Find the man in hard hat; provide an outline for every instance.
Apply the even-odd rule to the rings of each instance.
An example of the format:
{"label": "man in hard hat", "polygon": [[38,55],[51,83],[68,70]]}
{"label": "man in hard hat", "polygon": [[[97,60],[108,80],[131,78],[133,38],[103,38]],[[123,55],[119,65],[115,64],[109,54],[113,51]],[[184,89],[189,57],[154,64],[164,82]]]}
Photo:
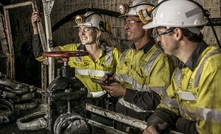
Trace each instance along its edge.
{"label": "man in hard hat", "polygon": [[[125,17],[125,28],[127,35],[127,39],[133,43],[132,47],[127,50],[123,52],[120,58],[120,62],[117,66],[116,73],[113,78],[119,82],[114,82],[107,86],[102,86],[111,96],[119,98],[116,107],[116,111],[125,115],[133,117],[142,120],[146,120],[153,112],[158,104],[160,103],[161,97],[164,94],[167,87],[170,83],[170,80],[173,70],[172,62],[168,58],[156,44],[152,36],[152,29],[144,29],[142,28],[146,22],[141,22],[145,20],[140,18],[138,12],[142,9],[147,9],[153,6],[145,0],[135,0],[129,7],[128,11],[125,10],[126,5],[120,5],[121,12],[126,13],[122,16]],[[113,79],[107,75],[103,77],[103,80]]]}
{"label": "man in hard hat", "polygon": [[203,40],[203,36],[201,30],[207,23],[205,16],[207,16],[206,12],[198,2],[187,0],[169,0],[160,2],[153,11],[153,20],[142,28],[147,29],[156,28],[157,40],[165,52],[178,58],[180,63],[178,68],[174,72],[171,85],[167,88],[167,94],[163,97],[162,101],[156,110],[149,118],[147,122],[148,127],[144,130],[143,134],[151,134],[166,133],[172,129],[185,134],[218,134],[221,130],[221,63],[221,51],[217,46],[209,45]]}

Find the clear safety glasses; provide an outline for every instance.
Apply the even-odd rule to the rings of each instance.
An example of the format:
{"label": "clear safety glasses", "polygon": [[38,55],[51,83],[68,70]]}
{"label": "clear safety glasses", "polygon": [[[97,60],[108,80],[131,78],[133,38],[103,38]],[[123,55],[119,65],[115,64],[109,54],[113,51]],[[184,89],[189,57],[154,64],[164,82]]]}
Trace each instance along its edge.
{"label": "clear safety glasses", "polygon": [[136,23],[141,23],[141,21],[133,20],[126,20],[125,23],[125,25],[132,25]]}
{"label": "clear safety glasses", "polygon": [[164,32],[160,33],[156,31],[157,38],[161,38],[162,36],[170,33],[173,32],[174,28],[170,28],[168,29]]}
{"label": "clear safety glasses", "polygon": [[79,33],[82,32],[86,33],[91,31],[95,29],[91,27],[87,27],[81,28],[81,26],[78,30]]}

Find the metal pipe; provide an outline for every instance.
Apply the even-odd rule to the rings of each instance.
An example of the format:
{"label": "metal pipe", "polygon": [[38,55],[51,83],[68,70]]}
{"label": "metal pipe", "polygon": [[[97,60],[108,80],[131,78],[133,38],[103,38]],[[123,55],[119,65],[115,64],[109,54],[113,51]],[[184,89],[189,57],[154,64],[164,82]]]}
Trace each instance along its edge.
{"label": "metal pipe", "polygon": [[103,124],[93,120],[88,119],[88,122],[89,124],[98,128],[103,128],[104,129],[106,134],[127,134],[127,133],[120,131],[112,127],[105,125],[103,125]]}
{"label": "metal pipe", "polygon": [[34,4],[30,1],[26,2],[16,4],[8,5],[4,6],[4,9],[8,9],[20,7],[25,6],[31,5]]}
{"label": "metal pipe", "polygon": [[144,130],[147,126],[145,121],[143,121],[127,116],[111,111],[95,106],[91,104],[86,103],[86,110],[100,115],[104,116],[109,118],[123,123],[126,124],[136,127],[142,130]]}
{"label": "metal pipe", "polygon": [[7,72],[7,77],[8,75],[11,79],[15,79],[15,66],[14,68],[15,64],[14,66],[15,62],[14,60],[15,58],[14,53],[14,49],[12,37],[11,28],[10,21],[9,12],[6,8],[5,10],[6,7],[4,7],[4,11],[5,23],[6,28],[5,28],[7,40],[9,48],[8,62],[9,68]]}
{"label": "metal pipe", "polygon": [[33,102],[27,103],[18,104],[14,104],[14,107],[19,110],[31,110],[35,108],[37,108],[37,107],[39,104],[39,100],[34,100]]}
{"label": "metal pipe", "polygon": [[37,130],[42,129],[47,127],[47,120],[45,118],[46,113],[45,115],[45,113],[40,111],[41,112],[32,113],[34,114],[27,115],[17,120],[17,122],[16,122],[19,129],[22,130]]}
{"label": "metal pipe", "polygon": [[[137,128],[138,128],[143,131],[147,126],[147,123],[144,121],[140,120],[127,116],[111,111],[101,108],[91,104],[86,103],[86,110],[92,112],[106,117],[123,123],[126,124],[131,125],[129,126],[133,126]],[[168,133],[170,134],[183,134],[181,133],[173,130]]]}
{"label": "metal pipe", "polygon": [[[46,33],[47,49],[48,52],[53,51],[52,35],[51,20],[50,16],[52,8],[53,8],[54,2],[56,0],[43,0],[42,3],[43,1],[44,15],[45,25]],[[50,84],[55,77],[55,70],[54,59],[50,57],[48,57],[48,81]]]}

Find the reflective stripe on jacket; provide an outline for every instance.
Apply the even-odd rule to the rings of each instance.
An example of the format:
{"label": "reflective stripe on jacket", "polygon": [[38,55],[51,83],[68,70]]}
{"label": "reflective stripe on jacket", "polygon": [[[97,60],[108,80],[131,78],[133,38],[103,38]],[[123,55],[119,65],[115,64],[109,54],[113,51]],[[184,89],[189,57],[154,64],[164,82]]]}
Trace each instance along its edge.
{"label": "reflective stripe on jacket", "polygon": [[[137,92],[134,96],[127,97],[127,90],[126,93],[126,97],[119,99],[117,109],[122,113],[142,120],[146,117],[141,116],[142,113],[151,113],[156,107],[160,101],[160,97],[164,94],[166,89],[170,83],[170,79],[173,71],[172,63],[165,54],[160,51],[154,44],[146,54],[143,50],[127,49],[121,56],[119,65],[117,66],[115,78],[120,81],[122,85],[128,89],[135,90],[142,93],[138,94]],[[132,98],[130,100],[125,98]],[[146,102],[146,100],[150,101],[152,102]],[[147,97],[149,98],[144,98],[144,96]],[[120,108],[125,107],[127,108]]]}
{"label": "reflective stripe on jacket", "polygon": [[[172,79],[172,84],[168,87],[167,92],[169,98],[163,100],[163,103],[167,105],[168,107],[162,104],[159,105],[180,114],[183,118],[194,121],[197,121],[196,126],[197,131],[201,134],[210,133],[215,134],[219,134],[221,130],[221,50],[214,46],[208,46],[202,53],[200,58],[196,67],[193,71],[186,67],[181,69],[177,68]],[[173,99],[170,98],[176,98],[177,103],[171,103]],[[172,107],[178,109],[171,109]]]}
{"label": "reflective stripe on jacket", "polygon": [[[102,52],[96,60],[96,61],[93,60],[91,56],[73,57],[70,58],[68,64],[69,62],[70,67],[74,67],[75,69],[76,77],[81,80],[84,85],[88,88],[89,92],[88,96],[91,97],[97,97],[101,96],[106,93],[102,89],[99,84],[96,84],[92,82],[90,78],[100,78],[106,73],[111,73],[115,72],[118,61],[121,53],[118,49],[102,45],[101,44]],[[33,48],[33,52],[36,59],[37,60],[41,62],[45,60],[46,59],[42,56],[43,50],[41,44],[40,39],[38,34],[34,35],[33,36],[32,44]],[[67,44],[67,45],[55,47],[53,51],[72,51],[81,50],[86,51],[83,49],[85,49],[83,45],[77,44]]]}
{"label": "reflective stripe on jacket", "polygon": [[[170,69],[170,65],[165,62],[169,62],[167,56],[160,51],[156,46],[153,46],[150,51],[146,54],[141,50],[130,49],[123,53],[120,59],[120,63],[117,67],[115,78],[119,80],[125,87],[131,89],[135,89],[139,91],[151,91],[151,87],[160,87],[158,88],[152,88],[152,91],[154,91],[161,94],[165,91],[165,87],[169,85],[169,81],[171,81],[166,78],[170,78],[171,74]],[[159,72],[153,72],[156,70],[161,70],[158,68],[163,68],[161,67],[165,65],[165,69],[164,69]],[[149,79],[153,74],[154,78]],[[166,76],[164,78],[160,77],[162,76]],[[167,73],[169,72],[170,74]],[[161,88],[164,87],[163,89]]]}
{"label": "reflective stripe on jacket", "polygon": [[[87,87],[89,92],[92,98],[95,94],[98,94],[95,92],[104,92],[99,84],[92,82],[91,78],[95,78],[100,79],[104,76],[105,73],[111,73],[115,72],[116,67],[119,59],[120,53],[121,52],[117,49],[112,47],[105,46],[101,46],[102,48],[102,52],[96,60],[94,61],[91,56],[73,57],[70,58],[68,63],[70,66],[75,68],[75,76],[82,81],[83,84]],[[79,47],[81,47],[80,44],[69,44],[64,46],[60,46],[58,47],[62,50],[60,51],[74,51],[78,50]]]}

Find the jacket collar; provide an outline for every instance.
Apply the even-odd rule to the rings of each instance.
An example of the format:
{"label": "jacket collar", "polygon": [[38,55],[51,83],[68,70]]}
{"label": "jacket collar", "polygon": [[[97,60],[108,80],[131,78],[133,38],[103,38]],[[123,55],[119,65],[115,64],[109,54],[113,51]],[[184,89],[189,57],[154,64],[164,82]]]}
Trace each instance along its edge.
{"label": "jacket collar", "polygon": [[[106,54],[107,50],[106,46],[105,48],[105,44],[106,43],[102,42],[101,45],[98,46],[100,46],[102,50],[102,54]],[[87,51],[85,47],[86,46],[82,44],[79,44],[78,48],[77,46],[77,50],[81,51],[79,50]]]}
{"label": "jacket collar", "polygon": [[179,61],[178,67],[181,69],[187,67],[192,71],[195,69],[200,59],[200,57],[203,52],[208,46],[205,41],[200,42],[198,43],[196,48],[193,52],[191,56],[189,58],[185,64],[181,61]]}
{"label": "jacket collar", "polygon": [[[153,45],[154,47],[155,42],[154,38],[151,38],[149,42],[147,42],[144,46],[139,49],[139,50],[143,50],[145,54],[152,48]],[[135,44],[133,44],[131,48],[136,49],[135,46]]]}

